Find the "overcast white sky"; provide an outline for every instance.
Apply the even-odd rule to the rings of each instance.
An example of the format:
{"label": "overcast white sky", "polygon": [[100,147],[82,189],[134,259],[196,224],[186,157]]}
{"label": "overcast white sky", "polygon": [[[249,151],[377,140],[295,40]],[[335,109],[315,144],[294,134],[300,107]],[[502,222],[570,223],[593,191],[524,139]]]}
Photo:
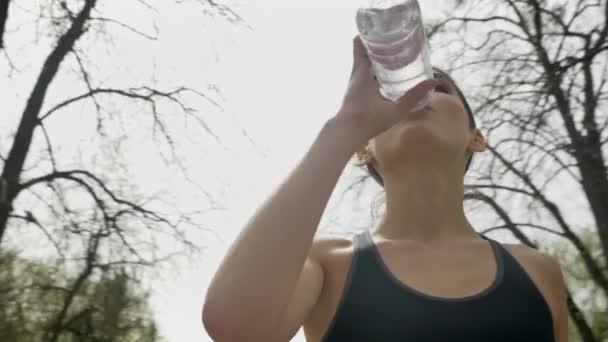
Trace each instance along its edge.
{"label": "overcast white sky", "polygon": [[[89,53],[97,66],[113,70],[104,79],[113,85],[131,81],[119,64],[156,62],[159,84],[186,84],[203,90],[212,82],[222,91],[222,97],[215,97],[224,106],[221,111],[210,106],[204,107],[205,116],[213,130],[225,142],[225,147],[214,144],[212,139],[201,136],[191,137],[197,143],[180,152],[194,181],[212,193],[227,210],[210,213],[205,217],[205,224],[217,234],[193,234],[192,238],[209,246],[207,253],[189,265],[184,265],[154,285],[152,301],[162,333],[171,342],[194,341],[211,341],[202,328],[200,318],[201,306],[207,285],[221,257],[244,223],[303,155],[323,123],[334,114],[340,102],[351,67],[351,44],[356,31],[354,17],[359,1],[291,0],[226,1],[244,18],[253,29],[235,28],[219,19],[212,23],[192,6],[157,2],[160,41],[144,48],[137,43],[141,39],[125,31],[113,38],[118,54],[115,60],[105,59],[104,51],[92,49]],[[191,188],[160,163],[154,146],[148,146],[149,134],[145,125],[127,124],[127,134],[133,141],[125,144],[126,158],[139,186],[171,190],[180,208],[196,209],[199,203]],[[44,45],[34,50],[12,50],[12,57],[25,73],[14,80],[3,79],[0,84],[4,94],[3,101],[21,110],[43,57],[49,52]],[[353,174],[349,167],[339,184],[322,221],[321,229],[328,233],[361,228],[348,225],[353,222],[365,222],[369,215],[369,202],[338,204],[336,199]],[[72,134],[58,134],[67,127],[77,132],[91,128],[83,114],[76,110],[70,115],[65,115],[54,124],[54,142],[64,144],[61,154],[77,154],[76,149],[96,142],[81,137],[75,142]],[[100,1],[107,15],[145,29],[150,28],[135,1]],[[74,84],[57,80],[49,95],[56,99],[73,92]],[[423,15],[430,17],[441,8],[441,1],[422,1]],[[5,117],[0,119],[0,129],[6,132],[13,130],[18,116]],[[247,131],[255,145],[239,134],[242,129]],[[16,36],[9,39],[8,46],[18,45]],[[372,185],[367,191],[372,195],[377,188]],[[305,341],[299,333],[293,341]]]}

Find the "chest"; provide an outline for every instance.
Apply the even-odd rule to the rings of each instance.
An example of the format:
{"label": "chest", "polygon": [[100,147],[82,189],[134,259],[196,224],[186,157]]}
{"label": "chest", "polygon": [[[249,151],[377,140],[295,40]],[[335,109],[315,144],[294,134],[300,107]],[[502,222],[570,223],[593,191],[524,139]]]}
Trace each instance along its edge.
{"label": "chest", "polygon": [[[399,310],[399,303],[382,297],[382,293],[402,290],[408,293],[436,299],[456,300],[481,295],[492,288],[499,276],[499,267],[494,252],[489,245],[470,249],[453,250],[448,253],[433,253],[412,249],[406,253],[396,248],[377,248],[374,252],[378,261],[377,268],[383,273],[377,277],[386,277],[386,282],[394,286],[387,288],[369,289],[370,293],[380,296],[375,301],[365,302],[355,311],[360,311],[362,315],[374,315],[374,319],[381,318],[379,322],[401,319],[405,322],[417,322],[407,330],[414,333],[432,319],[436,312],[428,304],[424,306],[425,310],[417,310],[417,316],[399,318],[400,314],[407,315],[407,310]],[[344,295],[352,278],[353,256],[354,250],[350,248],[337,251],[323,261],[326,274],[323,291],[317,305],[304,325],[304,330],[308,341],[319,341],[334,324],[340,309],[344,304]],[[504,246],[526,273],[529,278],[542,294],[551,308],[553,300],[547,296],[549,286],[544,279],[542,270],[535,267],[534,263],[516,249]],[[462,316],[463,312],[456,308],[453,313],[443,312],[442,316],[453,315],[454,319],[443,324],[461,324],[457,316]],[[374,304],[384,300],[381,310]],[[438,311],[445,311],[446,306],[442,306]],[[382,329],[385,333],[391,329]],[[455,305],[448,307],[459,308]]]}

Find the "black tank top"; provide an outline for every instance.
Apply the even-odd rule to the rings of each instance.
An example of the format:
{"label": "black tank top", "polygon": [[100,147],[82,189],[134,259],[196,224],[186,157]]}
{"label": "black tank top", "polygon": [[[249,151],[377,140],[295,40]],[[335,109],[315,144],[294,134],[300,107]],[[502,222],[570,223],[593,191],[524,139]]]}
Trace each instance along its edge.
{"label": "black tank top", "polygon": [[355,251],[342,295],[335,315],[322,341],[329,342],[481,342],[554,342],[552,317],[547,302],[526,272],[513,256],[500,243],[479,234],[491,244],[497,267],[495,279],[489,287],[479,293],[461,298],[444,298],[421,293],[398,280],[387,268],[368,231],[354,236]]}

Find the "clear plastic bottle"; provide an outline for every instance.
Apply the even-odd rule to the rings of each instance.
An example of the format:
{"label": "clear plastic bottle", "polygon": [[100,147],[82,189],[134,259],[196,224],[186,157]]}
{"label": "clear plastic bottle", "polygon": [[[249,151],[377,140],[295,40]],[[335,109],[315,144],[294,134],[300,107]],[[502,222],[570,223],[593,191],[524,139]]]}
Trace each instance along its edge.
{"label": "clear plastic bottle", "polygon": [[433,74],[427,39],[423,24],[421,10],[417,0],[368,0],[368,4],[357,11],[356,21],[360,36],[369,56],[380,87],[381,94],[386,98],[395,102],[408,90],[424,79],[433,78]]}

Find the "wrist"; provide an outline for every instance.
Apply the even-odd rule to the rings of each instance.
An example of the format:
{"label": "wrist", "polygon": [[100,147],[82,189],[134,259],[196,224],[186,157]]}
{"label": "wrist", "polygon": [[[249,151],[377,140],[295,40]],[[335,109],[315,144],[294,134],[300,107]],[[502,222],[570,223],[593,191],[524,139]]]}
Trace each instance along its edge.
{"label": "wrist", "polygon": [[365,143],[358,135],[356,129],[357,126],[352,118],[346,116],[342,116],[338,114],[327,121],[322,128],[320,133],[320,137],[326,138],[331,140],[333,144],[335,144],[337,148],[341,150],[350,157]]}

